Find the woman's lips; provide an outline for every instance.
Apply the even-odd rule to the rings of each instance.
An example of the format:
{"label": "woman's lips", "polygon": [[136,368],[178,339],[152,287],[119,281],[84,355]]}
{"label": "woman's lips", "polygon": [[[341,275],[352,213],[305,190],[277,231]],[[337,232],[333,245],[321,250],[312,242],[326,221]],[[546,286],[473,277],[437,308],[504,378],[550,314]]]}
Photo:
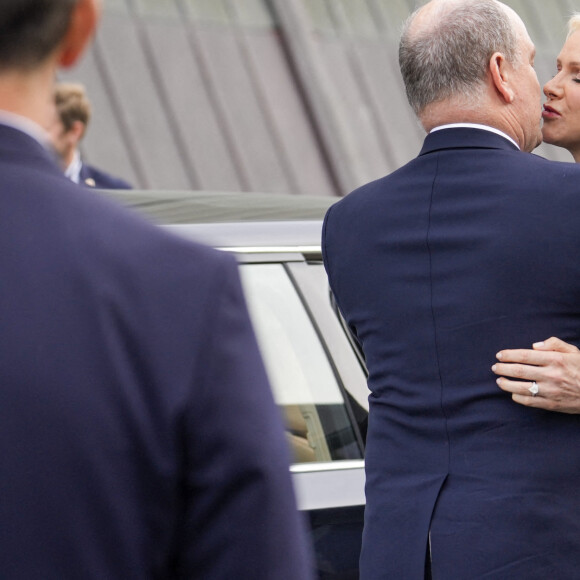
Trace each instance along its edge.
{"label": "woman's lips", "polygon": [[545,119],[552,119],[561,117],[561,114],[550,106],[544,105],[542,116]]}

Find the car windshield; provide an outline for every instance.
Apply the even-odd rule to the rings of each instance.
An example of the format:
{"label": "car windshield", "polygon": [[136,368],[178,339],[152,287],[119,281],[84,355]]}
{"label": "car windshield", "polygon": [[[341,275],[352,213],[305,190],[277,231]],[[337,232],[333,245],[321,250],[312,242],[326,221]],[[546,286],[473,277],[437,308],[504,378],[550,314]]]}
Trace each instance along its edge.
{"label": "car windshield", "polygon": [[282,410],[286,420],[287,434],[295,463],[310,462],[322,462],[362,458],[361,446],[356,436],[342,390],[313,322],[284,266],[279,264],[243,264],[240,269],[249,308],[276,401]]}

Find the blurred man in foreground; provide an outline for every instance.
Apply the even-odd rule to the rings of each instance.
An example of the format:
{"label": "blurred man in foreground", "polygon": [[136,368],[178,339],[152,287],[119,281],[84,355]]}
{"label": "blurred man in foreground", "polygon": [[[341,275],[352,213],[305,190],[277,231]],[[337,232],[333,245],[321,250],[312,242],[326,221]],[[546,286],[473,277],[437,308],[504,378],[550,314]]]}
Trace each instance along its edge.
{"label": "blurred man in foreground", "polygon": [[99,13],[96,0],[3,0],[0,16],[0,290],[0,578],[29,580],[173,578],[295,580],[309,577],[309,565],[288,471],[288,454],[278,411],[273,401],[243,299],[236,264],[231,256],[177,239],[90,192],[83,196],[54,162],[44,130],[53,112],[53,83],[58,66],[72,66],[93,34]]}
{"label": "blurred man in foreground", "polygon": [[82,160],[79,148],[81,142],[85,136],[91,117],[91,106],[83,85],[78,83],[58,83],[54,92],[56,112],[54,119],[49,128],[49,132],[53,145],[59,156],[66,176],[74,182],[99,189],[132,189],[131,185],[125,181],[109,174],[86,163]]}

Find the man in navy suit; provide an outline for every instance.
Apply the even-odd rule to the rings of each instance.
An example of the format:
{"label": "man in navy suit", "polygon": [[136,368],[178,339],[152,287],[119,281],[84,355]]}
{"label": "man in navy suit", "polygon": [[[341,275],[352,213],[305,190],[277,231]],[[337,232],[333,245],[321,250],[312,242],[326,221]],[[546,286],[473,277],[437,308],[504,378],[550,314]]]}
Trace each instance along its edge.
{"label": "man in navy suit", "polygon": [[66,176],[75,183],[99,189],[132,189],[131,185],[122,179],[109,174],[86,163],[82,160],[79,149],[79,145],[85,136],[91,117],[91,106],[86,93],[85,87],[79,83],[58,83],[54,89],[55,113],[54,118],[49,127],[49,132],[53,146],[60,158]]}
{"label": "man in navy suit", "polygon": [[[547,161],[530,153],[540,142],[541,91],[533,65],[535,49],[521,20],[510,8],[494,0],[435,0],[418,10],[406,23],[398,52],[408,99],[428,134],[418,157],[390,175],[362,187],[331,207],[325,219],[323,234],[324,261],[338,306],[363,349],[369,372],[370,410],[366,454],[367,498],[360,579],[416,580],[431,576],[436,580],[534,580],[578,578],[580,568],[580,446],[576,444],[580,430],[580,418],[521,406],[497,386],[489,364],[504,345],[526,347],[538,336],[556,335],[580,344],[580,220],[580,166]],[[519,393],[528,397],[539,396],[531,382],[524,382]]]}
{"label": "man in navy suit", "polygon": [[99,14],[96,0],[3,0],[0,18],[0,410],[0,578],[8,580],[147,579],[169,578],[294,580],[310,577],[310,565],[288,470],[289,458],[279,412],[273,401],[242,294],[235,260],[231,256],[178,239],[90,192],[80,196],[80,188],[66,178],[54,160],[43,126],[48,126],[56,67],[73,65],[92,34]]}

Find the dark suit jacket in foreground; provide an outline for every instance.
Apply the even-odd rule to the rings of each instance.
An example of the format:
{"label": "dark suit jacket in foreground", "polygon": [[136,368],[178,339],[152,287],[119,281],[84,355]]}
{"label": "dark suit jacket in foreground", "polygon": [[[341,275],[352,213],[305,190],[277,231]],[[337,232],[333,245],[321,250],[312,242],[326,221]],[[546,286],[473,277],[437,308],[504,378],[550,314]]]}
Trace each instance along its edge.
{"label": "dark suit jacket in foreground", "polygon": [[79,188],[67,179],[38,143],[12,128],[0,127],[0,514],[0,578],[8,580],[130,580],[179,578],[293,580],[310,576],[288,471],[288,454],[278,411],[273,401],[243,299],[236,264],[231,256],[177,239],[95,194],[79,195]]}
{"label": "dark suit jacket in foreground", "polygon": [[132,189],[132,186],[127,182],[117,177],[111,175],[103,171],[83,162],[81,168],[79,175],[79,180],[80,184],[98,189]]}
{"label": "dark suit jacket in foreground", "polygon": [[362,187],[332,207],[326,217],[323,235],[324,260],[339,307],[362,344],[369,369],[370,411],[367,450],[367,505],[361,567],[361,579],[422,580],[428,533],[431,529],[434,580],[490,580],[567,580],[580,577],[580,417],[547,412],[518,405],[497,386],[490,368],[500,348],[530,348],[533,342],[555,335],[579,344],[580,323],[580,165],[551,162],[517,150],[507,139],[484,130],[455,128],[429,134],[419,157],[389,176]]}

